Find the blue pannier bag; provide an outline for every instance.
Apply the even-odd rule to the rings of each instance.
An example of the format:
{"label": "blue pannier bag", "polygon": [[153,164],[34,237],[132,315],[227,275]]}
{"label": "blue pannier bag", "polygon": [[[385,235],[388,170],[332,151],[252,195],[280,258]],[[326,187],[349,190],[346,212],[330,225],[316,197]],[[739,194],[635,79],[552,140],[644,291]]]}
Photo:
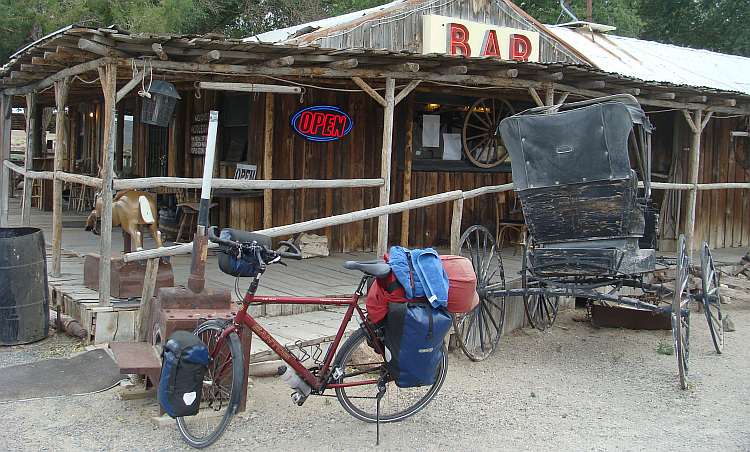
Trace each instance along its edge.
{"label": "blue pannier bag", "polygon": [[163,364],[157,394],[158,401],[167,414],[172,417],[192,416],[197,414],[199,410],[204,376],[208,366],[208,349],[205,343],[193,334],[186,331],[177,331],[171,335],[162,352]]}
{"label": "blue pannier bag", "polygon": [[389,303],[385,329],[385,350],[386,366],[397,386],[404,388],[427,385],[431,385],[435,382],[443,355],[443,341],[452,324],[451,316],[445,307],[433,308],[429,302],[423,301],[401,303],[397,302]]}

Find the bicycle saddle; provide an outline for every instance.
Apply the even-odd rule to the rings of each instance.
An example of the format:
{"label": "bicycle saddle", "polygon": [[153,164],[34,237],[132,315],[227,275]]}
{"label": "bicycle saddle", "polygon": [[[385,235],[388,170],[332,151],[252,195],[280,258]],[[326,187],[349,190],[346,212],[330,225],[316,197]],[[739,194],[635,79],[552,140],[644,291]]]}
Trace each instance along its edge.
{"label": "bicycle saddle", "polygon": [[343,264],[343,267],[347,269],[359,270],[366,274],[379,278],[384,278],[390,273],[391,269],[389,264],[382,259],[377,259],[370,261],[348,261]]}

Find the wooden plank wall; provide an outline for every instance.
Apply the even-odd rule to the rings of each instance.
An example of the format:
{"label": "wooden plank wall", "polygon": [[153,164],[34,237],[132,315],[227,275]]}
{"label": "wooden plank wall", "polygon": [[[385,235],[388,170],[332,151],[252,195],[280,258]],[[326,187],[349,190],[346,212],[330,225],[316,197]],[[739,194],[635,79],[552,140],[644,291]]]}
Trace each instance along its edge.
{"label": "wooden plank wall", "polygon": [[[448,247],[450,243],[450,230],[452,211],[452,203],[443,203],[411,211],[409,219],[409,244],[400,244],[402,214],[392,215],[389,222],[389,243],[416,248],[437,247]],[[412,172],[412,199],[459,189],[465,191],[484,186],[506,184],[512,179],[509,173],[460,173]],[[514,193],[510,192],[505,194],[490,194],[464,201],[461,230],[462,231],[475,224],[481,224],[489,228],[494,235],[498,218],[504,219],[510,218],[510,212],[513,208]],[[398,171],[395,180],[392,203],[402,201],[404,175],[402,171]]]}
{"label": "wooden plank wall", "polygon": [[[367,94],[311,89],[304,95],[304,103],[300,103],[300,95],[275,95],[275,108],[273,172],[274,179],[332,179],[379,178],[380,145],[382,137],[382,110]],[[355,188],[351,189],[316,189],[276,190],[273,194],[273,225],[282,225],[366,209],[377,205],[377,188]],[[334,105],[348,113],[353,121],[353,128],[347,136],[341,139],[327,142],[310,141],[295,132],[291,126],[291,118],[298,110],[315,105]],[[310,232],[329,235],[329,248],[342,251],[355,250],[371,250],[375,248],[374,219]],[[263,159],[256,156],[260,174]]]}
{"label": "wooden plank wall", "polygon": [[[741,247],[750,245],[750,189],[723,189],[698,192],[696,207],[695,243],[696,249],[705,241],[713,248]],[[742,168],[736,161],[733,147],[729,137],[732,130],[739,130],[740,118],[733,117],[725,118],[714,115],[706,127],[702,137],[702,147],[698,183],[746,182],[750,182],[750,172]],[[689,148],[692,141],[692,132],[681,115],[676,115],[675,119],[676,123],[678,144],[677,149]],[[683,213],[680,231],[684,231],[686,215],[686,195],[681,207]],[[683,159],[683,174],[689,174],[689,159]]]}

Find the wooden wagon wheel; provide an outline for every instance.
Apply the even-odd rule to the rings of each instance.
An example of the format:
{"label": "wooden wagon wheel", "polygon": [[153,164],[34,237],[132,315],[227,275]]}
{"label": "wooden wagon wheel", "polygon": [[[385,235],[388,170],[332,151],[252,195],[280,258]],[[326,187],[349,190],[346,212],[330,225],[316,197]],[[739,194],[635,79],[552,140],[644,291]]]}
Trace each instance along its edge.
{"label": "wooden wagon wheel", "polygon": [[523,289],[533,288],[541,291],[537,294],[529,294],[523,296],[524,306],[525,312],[531,326],[541,331],[545,330],[554,324],[559,308],[559,301],[560,297],[547,295],[543,291],[545,285],[537,281],[529,281],[528,274],[528,265],[530,252],[529,247],[525,247],[521,273],[522,277],[522,285]]}
{"label": "wooden wagon wheel", "polygon": [[477,292],[479,296],[479,302],[476,307],[467,313],[457,313],[453,315],[453,324],[458,344],[466,355],[473,361],[480,361],[490,356],[494,351],[501,335],[504,322],[505,310],[505,297],[500,297],[493,295],[493,290],[505,290],[504,270],[499,250],[492,235],[487,228],[480,225],[474,225],[463,233],[460,240],[458,254],[469,259],[472,263],[477,279]]}
{"label": "wooden wagon wheel", "polygon": [[671,318],[675,347],[675,352],[678,362],[680,384],[682,389],[688,389],[689,331],[690,321],[690,310],[689,306],[690,296],[688,284],[690,269],[690,264],[686,246],[686,241],[684,235],[680,234],[678,242],[678,252],[674,294],[673,295]]}
{"label": "wooden wagon wheel", "polygon": [[469,160],[478,167],[491,168],[505,161],[508,157],[508,152],[499,136],[495,135],[501,120],[516,113],[508,101],[500,99],[486,98],[480,98],[471,106],[465,115],[462,132],[462,142],[464,152]]}
{"label": "wooden wagon wheel", "polygon": [[719,274],[716,270],[710,251],[709,245],[705,241],[702,248],[701,263],[701,269],[703,296],[703,305],[709,328],[715,348],[717,353],[722,353],[724,345],[724,325],[721,307],[721,298],[719,292]]}

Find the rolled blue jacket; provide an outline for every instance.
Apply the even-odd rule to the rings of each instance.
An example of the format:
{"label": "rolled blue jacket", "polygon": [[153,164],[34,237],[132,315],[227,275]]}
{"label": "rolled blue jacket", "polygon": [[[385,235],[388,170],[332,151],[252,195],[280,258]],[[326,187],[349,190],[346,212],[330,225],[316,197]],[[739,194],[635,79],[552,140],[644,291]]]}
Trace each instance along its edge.
{"label": "rolled blue jacket", "polygon": [[[447,302],[449,286],[449,280],[436,251],[432,248],[411,250],[398,246],[392,246],[389,252],[389,263],[394,274],[404,288],[408,300],[417,297],[426,296],[433,307],[447,306]],[[412,288],[412,273],[410,269],[410,260],[413,270],[413,291]]]}

